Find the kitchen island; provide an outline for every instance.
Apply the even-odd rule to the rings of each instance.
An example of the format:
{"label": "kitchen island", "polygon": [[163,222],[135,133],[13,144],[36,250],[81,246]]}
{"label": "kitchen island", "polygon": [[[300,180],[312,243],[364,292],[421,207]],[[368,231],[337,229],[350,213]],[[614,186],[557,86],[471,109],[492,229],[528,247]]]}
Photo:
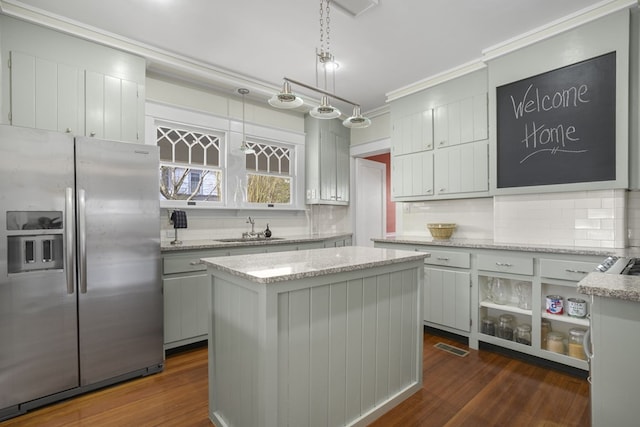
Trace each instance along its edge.
{"label": "kitchen island", "polygon": [[342,247],[245,256],[204,258],[211,280],[209,347],[209,416],[217,426],[239,426],[366,425],[420,389],[422,384],[422,348],[421,287],[423,276],[423,260],[429,254],[397,250],[356,247]]}

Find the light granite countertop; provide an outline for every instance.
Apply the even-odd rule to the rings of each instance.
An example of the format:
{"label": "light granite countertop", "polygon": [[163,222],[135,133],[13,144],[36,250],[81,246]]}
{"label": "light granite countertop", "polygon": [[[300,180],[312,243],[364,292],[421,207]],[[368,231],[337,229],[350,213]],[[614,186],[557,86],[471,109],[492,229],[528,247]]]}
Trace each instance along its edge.
{"label": "light granite countertop", "polygon": [[346,247],[315,249],[276,253],[252,254],[249,259],[244,255],[205,258],[201,259],[207,265],[228,273],[259,283],[266,284],[359,270],[375,267],[419,260],[429,257],[428,253],[390,249],[350,246]]}
{"label": "light granite countertop", "polygon": [[380,238],[371,239],[375,242],[402,244],[422,245],[478,249],[507,250],[530,252],[581,255],[587,255],[602,256],[604,260],[608,256],[630,256],[635,253],[637,257],[640,252],[639,248],[630,248],[622,249],[581,247],[565,246],[556,246],[525,244],[497,243],[489,239],[459,239],[437,240],[430,237],[408,236],[394,236],[396,237]]}
{"label": "light granite countertop", "polygon": [[597,272],[592,272],[579,282],[577,286],[578,292],[588,295],[640,302],[640,277],[630,275],[608,274]]}
{"label": "light granite countertop", "polygon": [[161,248],[161,252],[173,252],[190,250],[213,249],[270,245],[279,245],[301,243],[308,243],[318,241],[322,241],[335,238],[348,238],[352,236],[352,233],[316,233],[311,234],[280,237],[269,239],[247,239],[242,241],[228,242],[212,239],[190,240],[184,240],[181,244],[175,245],[170,244],[170,242],[162,243]]}

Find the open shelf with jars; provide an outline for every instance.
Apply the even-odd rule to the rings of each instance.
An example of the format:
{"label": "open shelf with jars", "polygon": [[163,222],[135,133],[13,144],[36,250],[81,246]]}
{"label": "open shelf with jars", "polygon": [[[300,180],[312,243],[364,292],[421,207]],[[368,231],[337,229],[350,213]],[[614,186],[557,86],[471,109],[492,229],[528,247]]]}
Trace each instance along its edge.
{"label": "open shelf with jars", "polygon": [[540,345],[541,351],[551,354],[563,361],[567,358],[571,361],[577,361],[579,367],[587,363],[583,342],[584,336],[589,328],[588,303],[583,295],[577,293],[575,283],[562,280],[547,278],[541,278],[540,308],[541,326],[541,341]]}
{"label": "open shelf with jars", "polygon": [[519,351],[530,352],[532,341],[532,281],[506,274],[488,273],[478,275],[479,293],[479,334],[480,340]]}

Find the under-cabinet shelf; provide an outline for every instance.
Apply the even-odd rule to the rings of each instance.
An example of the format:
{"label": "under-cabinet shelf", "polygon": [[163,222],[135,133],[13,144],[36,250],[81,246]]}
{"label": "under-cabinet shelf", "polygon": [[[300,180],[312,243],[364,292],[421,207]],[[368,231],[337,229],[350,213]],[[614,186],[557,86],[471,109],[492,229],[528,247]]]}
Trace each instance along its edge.
{"label": "under-cabinet shelf", "polygon": [[588,317],[582,318],[578,318],[569,316],[565,314],[550,314],[545,311],[541,313],[541,317],[554,321],[558,321],[581,326],[588,328],[589,326],[589,321]]}
{"label": "under-cabinet shelf", "polygon": [[502,311],[516,313],[531,316],[532,314],[532,310],[528,310],[522,309],[516,306],[505,304],[498,304],[488,301],[481,301],[480,306],[493,309]]}

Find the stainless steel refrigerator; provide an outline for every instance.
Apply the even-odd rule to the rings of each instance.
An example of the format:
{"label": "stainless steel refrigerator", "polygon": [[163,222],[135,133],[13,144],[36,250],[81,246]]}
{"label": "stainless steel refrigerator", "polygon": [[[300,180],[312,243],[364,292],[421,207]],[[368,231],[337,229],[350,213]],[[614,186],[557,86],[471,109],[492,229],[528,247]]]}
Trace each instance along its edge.
{"label": "stainless steel refrigerator", "polygon": [[0,125],[0,421],[41,405],[123,380],[163,370],[163,306],[160,270],[160,248],[158,180],[158,147],[74,137],[65,134]]}

